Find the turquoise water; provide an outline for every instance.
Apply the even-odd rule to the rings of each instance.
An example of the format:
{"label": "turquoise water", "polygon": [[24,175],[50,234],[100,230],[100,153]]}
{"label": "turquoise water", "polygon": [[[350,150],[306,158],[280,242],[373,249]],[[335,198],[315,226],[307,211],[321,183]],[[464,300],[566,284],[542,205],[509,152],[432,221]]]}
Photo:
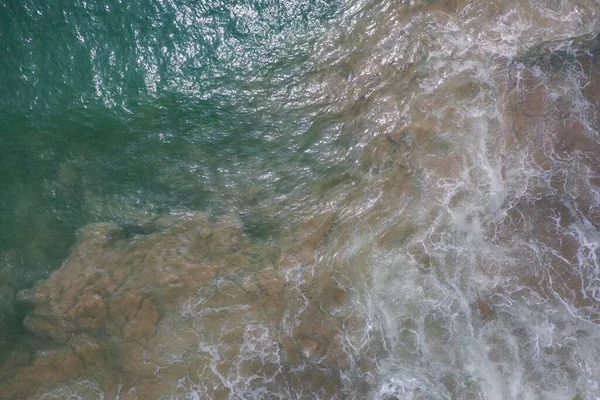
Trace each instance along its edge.
{"label": "turquoise water", "polygon": [[307,72],[304,62],[315,36],[336,14],[341,6],[340,1],[311,1],[269,1],[134,1],[72,2],[7,1],[0,4],[0,89],[0,120],[2,124],[0,151],[0,268],[10,275],[10,286],[16,290],[28,287],[57,268],[67,255],[79,227],[94,221],[114,221],[126,225],[144,216],[187,210],[205,210],[217,214],[234,211],[244,214],[250,232],[268,239],[276,223],[252,218],[252,206],[267,197],[285,196],[315,177],[326,175],[336,162],[334,154],[306,152],[320,138],[305,135],[318,111],[318,105],[289,105],[277,98],[276,88],[285,87],[294,77]]}
{"label": "turquoise water", "polygon": [[241,215],[248,234],[264,241],[277,234],[278,222],[274,217],[263,218],[257,208],[264,207],[265,199],[278,199],[278,207],[285,207],[285,198],[320,177],[335,176],[334,166],[340,163],[336,151],[307,152],[320,139],[319,134],[305,135],[319,111],[319,104],[288,104],[276,91],[291,85],[295,77],[308,72],[304,62],[317,33],[335,16],[341,6],[340,1],[178,1],[108,1],[98,2],[76,1],[43,2],[33,1],[6,1],[0,4],[0,122],[0,321],[6,345],[21,334],[24,308],[15,301],[18,290],[30,287],[59,267],[75,242],[77,229],[93,221],[112,221],[127,227],[144,219],[173,212],[203,210],[215,215],[230,213]]}

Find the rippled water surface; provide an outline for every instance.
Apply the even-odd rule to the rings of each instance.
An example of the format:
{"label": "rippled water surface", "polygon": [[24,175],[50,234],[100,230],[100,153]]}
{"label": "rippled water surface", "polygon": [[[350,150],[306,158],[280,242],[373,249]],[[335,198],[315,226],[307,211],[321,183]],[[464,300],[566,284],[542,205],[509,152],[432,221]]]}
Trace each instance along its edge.
{"label": "rippled water surface", "polygon": [[0,3],[0,122],[0,399],[85,399],[597,399],[600,394],[600,139],[600,3],[596,0],[416,1],[142,1],[69,2],[9,1]]}

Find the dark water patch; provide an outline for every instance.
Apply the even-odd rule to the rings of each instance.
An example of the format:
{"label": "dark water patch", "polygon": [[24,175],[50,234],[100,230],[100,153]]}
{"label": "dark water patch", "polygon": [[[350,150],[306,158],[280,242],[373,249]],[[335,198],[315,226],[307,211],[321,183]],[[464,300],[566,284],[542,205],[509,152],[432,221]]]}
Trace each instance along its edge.
{"label": "dark water patch", "polygon": [[279,229],[275,221],[274,220],[250,213],[241,213],[240,218],[246,235],[250,238],[256,240],[268,240],[276,237]]}
{"label": "dark water patch", "polygon": [[596,59],[600,54],[600,34],[595,33],[571,38],[567,40],[556,41],[539,43],[527,49],[523,55],[515,58],[513,62],[521,62],[525,66],[530,68],[536,66],[545,71],[552,72],[556,72],[565,71],[576,63],[581,62],[581,57],[586,55]]}

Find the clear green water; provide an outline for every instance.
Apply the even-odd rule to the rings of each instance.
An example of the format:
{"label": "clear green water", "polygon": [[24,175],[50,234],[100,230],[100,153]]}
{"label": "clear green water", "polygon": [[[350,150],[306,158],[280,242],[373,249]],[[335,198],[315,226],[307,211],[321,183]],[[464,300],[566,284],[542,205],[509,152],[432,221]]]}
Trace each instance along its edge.
{"label": "clear green water", "polygon": [[35,1],[6,1],[0,4],[0,189],[0,263],[3,330],[19,331],[20,319],[14,305],[16,292],[51,274],[67,256],[78,228],[93,221],[117,221],[125,226],[150,215],[189,210],[206,210],[214,214],[233,212],[242,214],[249,233],[264,239],[276,232],[276,222],[253,217],[252,208],[270,198],[284,198],[315,177],[326,176],[337,163],[336,151],[309,152],[319,138],[306,133],[317,114],[318,105],[282,103],[276,90],[293,82],[293,77],[306,73],[305,59],[317,34],[335,16],[341,5],[339,1],[133,1],[59,1],[50,3]]}

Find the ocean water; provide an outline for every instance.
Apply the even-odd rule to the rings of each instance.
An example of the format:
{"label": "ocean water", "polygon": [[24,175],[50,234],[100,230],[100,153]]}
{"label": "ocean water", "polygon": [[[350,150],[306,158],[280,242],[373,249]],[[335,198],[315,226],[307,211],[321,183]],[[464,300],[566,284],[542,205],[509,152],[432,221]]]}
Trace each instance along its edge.
{"label": "ocean water", "polygon": [[0,239],[3,317],[7,319],[7,329],[19,329],[19,306],[10,303],[17,291],[45,278],[61,265],[75,241],[75,231],[90,222],[113,221],[126,227],[143,217],[200,209],[215,214],[241,212],[251,233],[268,239],[274,221],[258,219],[252,212],[265,199],[285,195],[336,168],[334,154],[299,152],[320,139],[319,135],[305,135],[320,106],[311,104],[291,106],[277,98],[277,92],[297,75],[308,72],[304,62],[316,34],[341,6],[335,2],[253,2],[249,3],[195,2],[152,2],[53,3],[2,1],[0,16],[2,54],[0,116],[2,122]]}
{"label": "ocean water", "polygon": [[0,398],[77,399],[600,399],[600,124],[600,4],[597,0],[447,1],[336,0],[200,1],[171,0],[38,2],[0,1],[0,321]]}

